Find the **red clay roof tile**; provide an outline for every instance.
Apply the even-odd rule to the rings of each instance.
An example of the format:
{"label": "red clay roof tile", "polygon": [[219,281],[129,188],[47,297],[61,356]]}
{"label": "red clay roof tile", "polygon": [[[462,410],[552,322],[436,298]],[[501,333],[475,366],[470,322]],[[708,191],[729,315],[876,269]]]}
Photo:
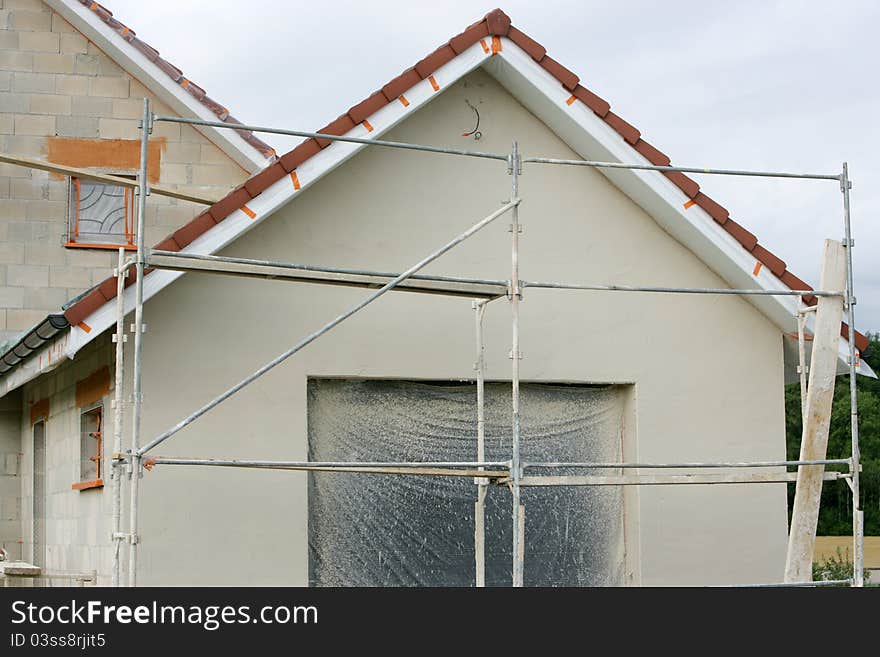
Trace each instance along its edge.
{"label": "red clay roof tile", "polygon": [[604,121],[623,137],[630,145],[635,145],[640,138],[640,132],[633,126],[614,113],[609,111],[604,118]]}
{"label": "red clay roof tile", "polygon": [[286,176],[287,173],[279,162],[275,162],[245,182],[244,186],[247,191],[252,197],[256,197],[276,182]]}
{"label": "red clay roof tile", "polygon": [[669,166],[671,163],[670,158],[643,139],[640,138],[634,145],[635,150],[639,152],[644,157],[652,164],[658,166]]}
{"label": "red clay roof tile", "polygon": [[409,68],[388,83],[382,87],[382,92],[388,101],[394,100],[420,81],[422,79],[414,68]]}
{"label": "red clay roof tile", "polygon": [[468,27],[460,34],[450,40],[449,44],[458,55],[476,43],[481,39],[489,36],[488,28],[484,19]]}
{"label": "red clay roof tile", "polygon": [[786,263],[775,255],[759,244],[754,247],[752,251],[753,255],[766,266],[767,266],[774,275],[778,277],[782,276],[786,269]]}
{"label": "red clay roof tile", "polygon": [[77,325],[94,312],[103,306],[107,300],[101,292],[96,288],[84,296],[78,301],[65,310],[64,315],[68,322],[73,326]]}
{"label": "red clay roof tile", "polygon": [[138,38],[134,38],[129,42],[151,61],[155,61],[159,56],[159,52],[154,48],[140,39]]}
{"label": "red clay roof tile", "polygon": [[602,119],[610,112],[610,104],[606,101],[579,84],[572,92],[575,97],[585,104],[596,114]]}
{"label": "red clay roof tile", "polygon": [[757,244],[757,237],[749,231],[733,220],[728,218],[728,220],[722,224],[723,228],[737,240],[746,250],[751,252]]}
{"label": "red clay roof tile", "polygon": [[663,172],[663,175],[672,181],[687,196],[692,199],[699,193],[699,184],[681,172]]}
{"label": "red clay roof tile", "polygon": [[153,247],[155,250],[168,251],[179,251],[180,249],[179,245],[176,243],[172,237],[168,237]]}
{"label": "red clay roof tile", "polygon": [[541,60],[539,64],[552,75],[559,80],[563,87],[572,92],[578,85],[579,80],[578,76],[560,64],[556,60],[546,55]]}
{"label": "red clay roof tile", "polygon": [[455,51],[447,44],[442,46],[429,55],[418,62],[415,66],[415,68],[419,76],[424,79],[433,73],[442,66],[452,60],[456,55]]}
{"label": "red clay roof tile", "polygon": [[179,247],[182,249],[189,245],[194,240],[214,226],[215,222],[210,213],[206,211],[173,233],[172,237]]}
{"label": "red clay roof tile", "polygon": [[507,35],[511,40],[537,62],[540,62],[542,58],[546,55],[546,49],[540,44],[529,37],[524,33],[516,28],[511,26]]}
{"label": "red clay roof tile", "polygon": [[352,107],[348,112],[353,122],[357,124],[373,114],[390,102],[381,91],[377,91],[363,101]]}
{"label": "red clay roof tile", "polygon": [[[601,117],[650,162],[662,166],[669,165],[669,157],[640,138],[639,131],[611,111],[608,103],[578,83],[576,75],[548,56],[541,45],[510,24],[509,19],[501,10],[494,10],[450,40],[447,44],[457,55],[488,35],[506,35],[591,109]],[[813,289],[786,269],[786,263],[757,243],[757,237],[729,218],[728,210],[701,192],[699,185],[681,172],[663,172],[688,198],[693,199],[785,284],[791,289]],[[330,131],[358,124],[419,82],[430,67],[428,60],[442,61],[448,54],[445,44],[419,62],[420,70],[411,67],[368,98],[350,109],[346,121],[342,117],[323,129],[328,134],[343,134]],[[216,203],[211,208],[175,233],[174,240],[178,245],[177,236],[187,244],[250,200],[248,190],[242,185]],[[259,189],[263,182],[279,175],[278,171],[290,172],[321,150],[316,140],[309,139],[282,157],[269,174],[265,169],[250,180],[252,190]],[[68,321],[75,325],[103,304],[104,296],[96,289],[64,311]],[[200,101],[223,120],[237,122],[220,104],[206,96]],[[150,58],[158,58],[158,52],[135,37],[131,43]],[[868,339],[856,330],[856,344],[861,350],[867,347]],[[273,150],[248,132],[243,134],[249,140],[254,139],[274,154]],[[807,297],[804,302],[814,304],[817,297]],[[128,276],[126,287],[133,282],[134,276]],[[847,328],[844,323],[841,333],[845,338]],[[88,0],[79,0],[83,4],[89,6]],[[261,183],[253,182],[260,177]]]}
{"label": "red clay roof tile", "polygon": [[308,139],[280,158],[279,162],[288,173],[292,171],[321,150],[321,147],[315,139]]}
{"label": "red clay roof tile", "polygon": [[506,36],[511,25],[511,20],[502,10],[496,8],[488,13],[485,17],[488,29],[490,35]]}
{"label": "red clay roof tile", "polygon": [[694,202],[711,216],[718,223],[723,225],[729,219],[729,211],[708,196],[701,192],[693,198]]}
{"label": "red clay roof tile", "polygon": [[206,95],[202,98],[201,103],[214,113],[220,121],[224,121],[229,115],[228,109],[218,102]]}
{"label": "red clay roof tile", "polygon": [[117,283],[115,276],[110,278],[106,279],[96,288],[103,295],[105,299],[109,301],[116,297]]}
{"label": "red clay roof tile", "polygon": [[242,185],[214,204],[209,208],[209,212],[217,224],[235,211],[247,203],[252,198],[243,185]]}
{"label": "red clay roof tile", "polygon": [[788,287],[793,290],[813,290],[814,288],[793,274],[789,271],[785,271],[780,277],[780,280]]}
{"label": "red clay roof tile", "polygon": [[[348,114],[343,114],[335,120],[324,127],[317,131],[319,133],[340,136],[345,134],[354,128],[355,124]],[[330,144],[330,140],[322,139],[317,139],[319,146],[323,148]]]}

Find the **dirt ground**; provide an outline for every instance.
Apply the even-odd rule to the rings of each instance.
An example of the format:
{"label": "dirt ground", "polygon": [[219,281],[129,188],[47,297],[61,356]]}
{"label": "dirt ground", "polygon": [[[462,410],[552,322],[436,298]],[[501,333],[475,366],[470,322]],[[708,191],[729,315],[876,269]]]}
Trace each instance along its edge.
{"label": "dirt ground", "polygon": [[[828,557],[835,556],[838,547],[845,556],[852,557],[852,550],[853,540],[851,536],[820,536],[816,538],[814,561],[821,561]],[[866,569],[880,569],[880,536],[866,536],[864,540],[865,550],[864,560]]]}

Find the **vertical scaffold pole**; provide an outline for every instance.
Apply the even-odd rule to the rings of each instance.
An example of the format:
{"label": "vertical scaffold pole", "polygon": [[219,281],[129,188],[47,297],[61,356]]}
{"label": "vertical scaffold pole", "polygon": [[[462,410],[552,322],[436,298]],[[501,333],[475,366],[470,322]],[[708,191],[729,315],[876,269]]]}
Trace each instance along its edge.
{"label": "vertical scaffold pole", "polygon": [[[476,359],[474,366],[476,373],[477,411],[477,462],[485,462],[485,406],[483,320],[486,304],[486,300],[473,300],[473,307],[475,315]],[[475,581],[476,587],[485,587],[485,502],[488,489],[488,478],[480,477],[475,480],[478,496],[475,505]],[[481,465],[478,470],[485,470]]]}
{"label": "vertical scaffold pole", "polygon": [[860,458],[857,389],[857,376],[854,307],[856,303],[853,284],[854,279],[852,250],[854,246],[851,229],[850,189],[852,185],[848,175],[848,164],[844,161],[840,178],[841,191],[843,192],[845,239],[847,272],[846,277],[846,302],[848,329],[850,398],[851,414],[852,499],[853,503],[853,586],[860,587],[864,586],[863,525],[863,512],[860,499]]}
{"label": "vertical scaffold pole", "polygon": [[122,438],[124,415],[124,378],[123,357],[125,336],[124,325],[124,315],[125,249],[120,247],[118,252],[116,309],[117,317],[115,339],[116,343],[115,360],[114,425],[113,448],[111,465],[113,482],[112,523],[113,559],[111,578],[111,586],[120,587],[121,561],[121,543],[123,536],[121,532],[121,521],[123,461],[119,458],[122,448]]}
{"label": "vertical scaffold pole", "polygon": [[[512,320],[512,343],[510,356],[512,364],[511,378],[512,388],[512,452],[511,475],[512,511],[512,587],[523,587],[524,537],[524,508],[521,502],[521,494],[520,481],[522,476],[520,458],[520,389],[519,370],[521,355],[519,345],[519,305],[522,297],[519,275],[519,241],[520,227],[518,217],[518,206],[512,209],[511,238],[511,277],[509,294]],[[508,166],[512,181],[511,199],[519,198],[519,187],[518,180],[521,169],[521,160],[518,148],[518,143],[514,140]]]}
{"label": "vertical scaffold pole", "polygon": [[806,421],[807,385],[807,374],[808,368],[806,364],[805,349],[805,328],[806,322],[805,305],[801,296],[798,299],[797,324],[798,328],[798,354],[799,358],[798,371],[800,383],[802,426]]}
{"label": "vertical scaffold pole", "polygon": [[147,174],[148,141],[152,126],[152,119],[149,100],[144,97],[143,114],[141,125],[141,141],[137,227],[137,245],[135,295],[133,378],[132,393],[133,397],[132,410],[131,471],[130,499],[129,564],[128,584],[131,588],[137,585],[138,514],[139,481],[141,474],[141,459],[138,455],[141,421],[142,399],[142,341],[144,329],[143,322],[143,283],[145,259],[144,241],[146,197],[148,193]]}

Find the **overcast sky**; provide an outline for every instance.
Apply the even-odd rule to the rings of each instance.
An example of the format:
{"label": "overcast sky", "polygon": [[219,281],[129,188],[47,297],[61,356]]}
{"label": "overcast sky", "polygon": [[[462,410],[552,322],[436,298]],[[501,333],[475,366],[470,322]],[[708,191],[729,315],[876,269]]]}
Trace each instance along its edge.
{"label": "overcast sky", "polygon": [[[681,165],[839,173],[842,161],[848,161],[853,182],[853,219],[858,328],[880,331],[880,137],[876,126],[880,116],[878,28],[880,1],[769,1],[705,2],[507,0],[502,6],[515,25],[544,45],[552,56],[579,75],[583,84],[610,102],[614,111],[638,127],[644,137]],[[498,3],[441,0],[424,4],[411,1],[303,2],[296,0],[253,0],[249,2],[106,0],[114,14],[245,122],[305,130],[318,129],[493,8]],[[823,238],[843,238],[842,197],[836,182],[694,176],[703,188],[806,281],[817,286]],[[282,151],[288,144],[271,135],[262,138]]]}

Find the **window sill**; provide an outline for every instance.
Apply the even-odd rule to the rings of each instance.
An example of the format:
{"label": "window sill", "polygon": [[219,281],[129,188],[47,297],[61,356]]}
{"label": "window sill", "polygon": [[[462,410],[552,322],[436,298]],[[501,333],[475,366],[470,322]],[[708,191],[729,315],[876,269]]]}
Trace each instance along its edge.
{"label": "window sill", "polygon": [[74,490],[79,490],[79,491],[96,488],[101,488],[105,485],[102,479],[97,480],[75,483],[70,487]]}
{"label": "window sill", "polygon": [[117,250],[122,247],[127,251],[136,251],[137,249],[136,245],[126,244],[106,244],[88,243],[66,242],[64,245],[65,248],[98,249]]}

